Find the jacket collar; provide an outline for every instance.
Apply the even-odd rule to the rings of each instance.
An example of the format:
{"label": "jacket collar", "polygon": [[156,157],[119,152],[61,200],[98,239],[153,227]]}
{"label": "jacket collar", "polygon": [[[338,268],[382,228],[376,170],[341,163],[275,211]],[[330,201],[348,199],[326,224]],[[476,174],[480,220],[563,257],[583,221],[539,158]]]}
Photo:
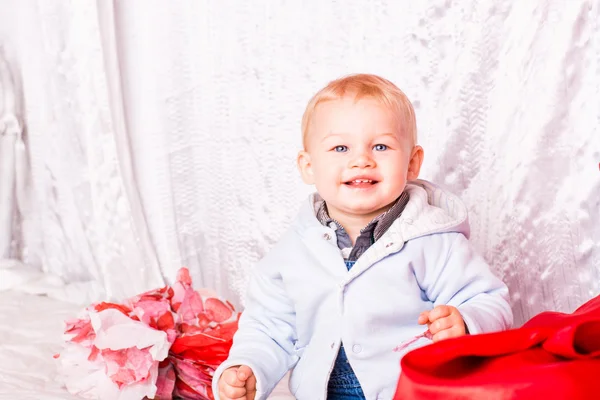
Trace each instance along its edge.
{"label": "jacket collar", "polygon": [[[391,226],[383,236],[390,234],[400,235],[404,241],[435,233],[450,232],[459,232],[468,237],[470,233],[468,222],[468,213],[465,205],[458,197],[451,193],[446,191],[439,186],[424,180],[416,180],[408,182],[405,190],[409,196],[409,200],[400,216]],[[303,205],[293,225],[297,232],[303,235],[315,232],[321,234],[330,231],[318,221],[317,214],[323,199],[317,193],[313,193]]]}
{"label": "jacket collar", "polygon": [[345,286],[377,262],[387,256],[401,250],[407,241],[430,234],[448,232],[459,232],[468,237],[469,231],[467,209],[458,197],[423,179],[409,182],[405,190],[409,194],[410,198],[402,214],[390,227],[383,236],[361,255],[351,270],[347,271],[335,238],[335,232],[329,227],[323,226],[316,217],[320,196],[315,193],[310,195],[308,201],[304,203],[294,223],[293,227],[309,249],[326,269],[332,269],[341,275],[341,287]]}

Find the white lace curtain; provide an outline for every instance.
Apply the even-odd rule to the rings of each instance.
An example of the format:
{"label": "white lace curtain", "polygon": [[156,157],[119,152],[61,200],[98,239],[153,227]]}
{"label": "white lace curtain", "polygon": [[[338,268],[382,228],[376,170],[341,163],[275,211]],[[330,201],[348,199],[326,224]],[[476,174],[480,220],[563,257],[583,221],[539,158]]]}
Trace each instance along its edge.
{"label": "white lace curtain", "polygon": [[[18,30],[3,40],[14,50],[13,67],[21,83],[27,164],[27,177],[18,225],[14,223],[11,256],[25,263],[11,268],[11,278],[30,268],[46,274],[19,282],[19,288],[78,300],[106,296],[120,298],[171,280],[179,266],[188,265],[198,286],[212,287],[239,305],[250,269],[284,231],[307,192],[295,171],[294,158],[299,146],[299,120],[308,97],[329,80],[351,72],[372,72],[388,77],[405,90],[416,106],[420,142],[427,152],[422,177],[445,185],[461,196],[469,206],[473,243],[510,287],[517,324],[545,309],[570,311],[600,291],[600,0],[556,0],[404,1],[380,0],[282,2],[186,1],[128,1],[66,2],[58,0],[30,0],[19,2],[2,1],[0,12],[18,15]],[[3,185],[10,177],[3,166],[0,179]],[[11,152],[2,141],[2,157]],[[2,199],[2,211],[10,205]]]}
{"label": "white lace curtain", "polygon": [[[10,263],[3,270],[5,285],[18,285],[27,290],[82,302],[103,298],[119,298],[164,283],[150,239],[133,173],[132,153],[126,128],[113,6],[111,2],[24,1],[11,3],[13,16],[18,19],[18,31],[12,33],[14,51],[22,83],[23,117],[26,129],[25,140],[29,162],[16,165],[14,169],[22,179],[30,179],[29,184],[18,182],[25,192],[19,200],[21,223],[13,256],[25,261],[26,266]],[[9,182],[11,175],[8,170],[2,181]],[[10,154],[10,147],[2,150]]]}

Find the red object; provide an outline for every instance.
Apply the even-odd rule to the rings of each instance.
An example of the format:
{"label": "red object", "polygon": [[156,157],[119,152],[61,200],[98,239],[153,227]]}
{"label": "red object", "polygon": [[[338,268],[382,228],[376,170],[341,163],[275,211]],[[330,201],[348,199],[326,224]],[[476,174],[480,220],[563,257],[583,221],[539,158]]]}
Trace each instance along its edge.
{"label": "red object", "polygon": [[[180,268],[174,285],[151,290],[126,300],[124,304],[102,302],[86,308],[84,317],[66,321],[65,334],[67,343],[79,347],[78,351],[67,353],[65,364],[72,370],[81,366],[90,370],[103,372],[109,378],[108,387],[114,384],[121,390],[132,385],[156,385],[155,400],[171,400],[175,398],[189,400],[214,400],[211,385],[214,370],[227,358],[240,315],[229,302],[218,299],[216,293],[208,289],[194,290],[188,268]],[[91,322],[90,314],[105,315],[108,309],[108,314],[115,315],[113,309],[142,324],[147,328],[146,333],[156,329],[167,333],[161,344],[170,346],[168,356],[162,350],[160,358],[151,352],[149,347],[122,347],[114,337],[109,338],[118,346],[99,349],[96,345],[97,333]],[[119,331],[100,327],[103,338],[119,335]],[[100,379],[96,379],[86,390],[93,395],[98,392]],[[158,362],[158,376],[151,374]],[[80,393],[79,385],[72,393]],[[53,358],[60,358],[59,353]]]}
{"label": "red object", "polygon": [[227,359],[232,343],[233,336],[238,326],[238,319],[225,323],[211,329],[207,329],[203,332],[197,332],[182,335],[175,340],[170,350],[168,359],[174,367],[176,372],[175,390],[173,394],[188,400],[208,400],[214,398],[211,386],[213,373],[221,363]]}
{"label": "red object", "polygon": [[[214,399],[211,387],[213,373],[220,364],[227,359],[229,351],[232,345],[233,336],[237,329],[240,315],[229,302],[225,302],[213,297],[203,299],[201,293],[193,290],[191,286],[191,279],[187,269],[181,269],[178,273],[177,281],[169,297],[170,307],[178,316],[177,335],[170,349],[168,358],[160,364],[159,370],[158,393],[155,400],[171,400],[175,398],[190,400],[209,400]],[[165,319],[166,325],[170,325],[171,321]],[[161,323],[159,319],[157,326]]]}
{"label": "red object", "polygon": [[394,400],[419,399],[427,400],[446,399],[492,399],[496,400],[531,399],[600,399],[600,295],[583,305],[572,314],[545,312],[534,317],[520,328],[502,332],[461,337],[440,342],[411,351],[401,361],[402,372],[398,384]]}

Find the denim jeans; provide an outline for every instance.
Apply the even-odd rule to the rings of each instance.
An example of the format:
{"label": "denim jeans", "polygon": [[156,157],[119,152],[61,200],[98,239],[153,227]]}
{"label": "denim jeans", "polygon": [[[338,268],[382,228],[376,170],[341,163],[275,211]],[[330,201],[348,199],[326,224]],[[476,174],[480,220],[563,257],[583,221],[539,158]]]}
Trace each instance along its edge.
{"label": "denim jeans", "polygon": [[327,400],[354,400],[365,399],[361,386],[348,361],[343,345],[342,345],[337,357],[328,383]]}

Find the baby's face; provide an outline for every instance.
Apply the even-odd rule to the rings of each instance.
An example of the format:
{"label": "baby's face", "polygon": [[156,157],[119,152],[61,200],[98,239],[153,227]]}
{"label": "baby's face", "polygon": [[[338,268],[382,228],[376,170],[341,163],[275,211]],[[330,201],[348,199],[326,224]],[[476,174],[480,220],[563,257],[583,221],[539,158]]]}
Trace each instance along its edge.
{"label": "baby's face", "polygon": [[[313,116],[306,140],[307,148],[299,156],[299,165],[304,181],[309,184],[315,184],[317,190],[327,203],[331,216],[361,216],[372,218],[387,210],[404,190],[407,180],[417,179],[423,153],[419,146],[414,146],[411,140],[402,135],[398,119],[392,111],[373,98],[364,98],[356,102],[354,97],[345,97],[337,100],[327,101],[318,105]],[[420,152],[418,160],[414,161],[415,151]]]}

